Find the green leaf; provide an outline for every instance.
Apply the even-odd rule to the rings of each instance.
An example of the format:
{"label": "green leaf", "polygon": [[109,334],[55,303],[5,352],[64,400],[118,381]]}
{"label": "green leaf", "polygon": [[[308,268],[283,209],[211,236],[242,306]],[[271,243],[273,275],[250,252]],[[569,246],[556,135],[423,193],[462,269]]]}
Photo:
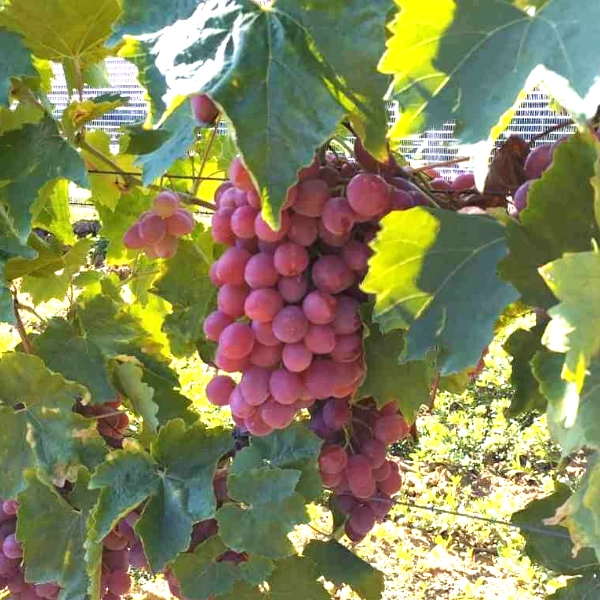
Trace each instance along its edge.
{"label": "green leaf", "polygon": [[250,556],[248,560],[238,565],[238,570],[242,578],[248,583],[252,585],[259,585],[268,579],[272,573],[274,568],[274,563],[271,561],[263,557]]}
{"label": "green leaf", "polygon": [[325,542],[313,539],[305,548],[304,555],[312,559],[318,570],[318,575],[323,577],[337,585],[348,585],[365,600],[380,600],[384,590],[384,578],[382,573],[361,559],[336,541],[332,540]]}
{"label": "green leaf", "polygon": [[139,124],[129,125],[122,128],[123,134],[120,141],[121,152],[126,152],[133,155],[149,154],[159,149],[172,135],[171,131],[163,128],[153,129],[148,129],[144,128],[143,124]]}
{"label": "green leaf", "polygon": [[511,384],[516,389],[507,413],[510,417],[529,411],[543,411],[546,406],[546,400],[539,388],[539,384],[533,374],[530,362],[536,353],[543,349],[541,340],[545,327],[544,325],[537,325],[532,330],[517,329],[505,343],[503,347],[506,352],[513,357],[511,376]]}
{"label": "green leaf", "polygon": [[77,398],[90,399],[86,388],[65,380],[62,376],[50,371],[38,357],[18,353],[4,354],[0,362],[0,423],[0,462],[3,466],[3,474],[0,480],[0,494],[6,498],[14,497],[25,488],[24,471],[29,468],[38,468],[50,478],[72,478],[80,464],[85,463],[84,457],[104,452],[104,443],[99,436],[93,423],[72,411]]}
{"label": "green leaf", "polygon": [[11,77],[18,76],[31,76],[36,77],[38,74],[33,65],[31,54],[24,45],[21,36],[0,27],[0,53],[3,58],[0,67],[0,106],[10,107],[10,99]]}
{"label": "green leaf", "polygon": [[546,598],[549,600],[579,600],[593,598],[597,595],[600,590],[600,573],[596,573],[590,574],[584,576],[575,578],[569,580],[566,587],[560,588]]}
{"label": "green leaf", "polygon": [[593,551],[587,548],[574,557],[573,554],[573,544],[567,531],[564,527],[545,524],[544,520],[554,516],[558,508],[563,505],[571,495],[571,491],[566,485],[557,484],[556,491],[549,496],[532,501],[523,509],[512,515],[511,522],[522,528],[520,533],[525,539],[525,553],[535,562],[554,572],[567,575],[575,575],[596,571],[599,567]]}
{"label": "green leaf", "polygon": [[[8,288],[0,283],[0,323],[7,323],[11,325],[16,325],[16,320],[13,308],[13,296]],[[1,267],[0,269],[0,277],[2,273]],[[0,266],[2,266],[0,262]]]}
{"label": "green leaf", "polygon": [[[89,182],[84,162],[74,148],[69,145],[60,135],[55,121],[48,116],[38,123],[25,125],[20,129],[4,133],[0,138],[0,185],[0,197],[7,206],[7,214],[0,214],[0,220],[4,219],[15,234],[24,243],[31,230],[31,209],[35,202],[38,193],[44,184],[55,179],[64,178],[74,182],[83,187],[89,187]],[[22,160],[25,155],[27,160]]]}
{"label": "green leaf", "polygon": [[48,272],[53,273],[61,269],[63,265],[62,260],[61,245],[55,242],[47,242],[33,233],[28,240],[28,245],[31,250],[32,258],[18,257],[12,258],[7,261],[4,268],[4,279],[8,281],[12,281],[27,275],[37,275],[42,276]]}
{"label": "green leaf", "polygon": [[294,490],[301,473],[296,470],[261,467],[249,469],[242,474],[230,474],[228,480],[228,493],[231,498],[243,504],[225,504],[217,513],[220,536],[229,547],[238,552],[247,552],[272,559],[284,558],[293,554],[294,548],[287,536],[297,524],[308,522],[309,518],[305,506],[305,500]]}
{"label": "green leaf", "polygon": [[[85,488],[89,480],[89,473],[84,469],[80,469],[73,497],[76,501],[85,500],[72,505],[57,492],[56,488],[41,482],[30,470],[26,476],[29,487],[18,496],[19,504],[17,535],[23,545],[26,580],[31,583],[58,583],[62,589],[60,599],[68,600],[85,598],[90,583],[86,572],[86,562],[82,560],[87,531],[86,520],[98,494],[86,492],[86,496],[80,495],[77,488]],[[101,552],[98,556],[98,565],[101,559]]]}
{"label": "green leaf", "polygon": [[[167,27],[156,33],[131,42],[121,54],[134,61],[140,69],[140,79],[159,109],[165,97],[206,92],[224,109],[236,133],[238,146],[255,179],[262,196],[265,216],[271,223],[276,223],[288,189],[295,183],[299,169],[311,163],[316,149],[332,136],[340,120],[349,114],[364,138],[367,149],[382,159],[386,153],[385,135],[387,120],[383,99],[388,81],[375,69],[382,53],[388,0],[375,0],[366,4],[357,0],[311,1],[279,0],[275,7],[264,7],[248,0],[210,1],[201,4],[188,19],[176,20],[185,10],[176,14]],[[124,20],[131,24],[136,14],[153,4],[148,0],[144,5],[126,6]],[[285,161],[281,157],[281,147],[285,147]]]}
{"label": "green leaf", "polygon": [[155,391],[148,385],[142,381],[144,373],[141,363],[134,359],[127,362],[120,362],[115,368],[115,376],[117,380],[119,389],[129,401],[134,412],[138,415],[142,417],[144,424],[150,431],[156,432],[160,423],[157,418],[158,407],[154,400]]}
{"label": "green leaf", "polygon": [[44,0],[20,0],[6,6],[0,20],[8,27],[19,32],[24,36],[26,44],[37,57],[59,62],[65,59],[76,59],[82,63],[93,63],[105,57],[108,52],[103,46],[111,31],[111,26],[120,14],[118,0],[101,0],[91,3],[86,0],[75,0],[48,2]]}
{"label": "green leaf", "polygon": [[564,253],[591,250],[591,239],[598,236],[599,231],[594,221],[594,190],[591,183],[598,158],[595,142],[589,134],[576,134],[556,147],[552,166],[529,190],[527,207],[520,215],[520,225],[513,220],[507,227],[507,237],[510,254],[500,265],[500,275],[517,287],[524,302],[534,306],[551,307],[556,303],[556,299],[538,272],[539,267],[561,257]]}
{"label": "green leaf", "polygon": [[20,129],[25,123],[37,123],[44,115],[43,110],[36,105],[26,104],[20,102],[14,108],[8,109],[0,108],[0,133],[4,133],[13,130]]}
{"label": "green leaf", "polygon": [[135,446],[113,453],[106,462],[96,470],[90,483],[92,489],[102,488],[98,504],[92,516],[94,527],[90,534],[92,540],[99,541],[105,537],[119,520],[144,501],[148,501],[136,526],[136,531],[142,540],[147,558],[153,571],[159,571],[189,545],[193,523],[214,517],[216,509],[212,481],[218,461],[233,448],[233,439],[228,431],[220,428],[207,429],[200,423],[186,429],[183,420],[173,420],[161,429],[149,452]]}
{"label": "green leaf", "polygon": [[407,329],[401,361],[423,360],[435,346],[440,346],[439,367],[443,375],[461,371],[477,363],[483,350],[494,337],[494,324],[506,306],[517,299],[516,290],[498,278],[496,271],[498,261],[507,253],[504,227],[488,217],[457,214],[449,211],[437,211],[420,207],[411,210],[391,213],[382,220],[382,229],[371,247],[376,251],[369,264],[369,272],[362,286],[364,291],[376,295],[374,318],[384,334],[397,329]]}
{"label": "green leaf", "polygon": [[[439,126],[450,117],[456,120],[465,144],[485,140],[498,119],[516,100],[533,70],[540,64],[567,79],[578,94],[584,97],[595,80],[594,75],[600,65],[589,59],[588,42],[595,34],[594,24],[600,17],[600,3],[595,1],[576,4],[567,0],[552,0],[534,13],[528,14],[507,2],[491,3],[476,1],[434,0],[425,6],[418,0],[396,0],[401,10],[390,27],[391,33],[380,67],[382,72],[394,75],[394,98],[400,103],[401,117],[390,134],[396,139]],[[473,89],[486,90],[485,97],[470,93]]]}
{"label": "green leaf", "polygon": [[238,568],[231,562],[217,562],[218,558],[227,551],[227,547],[218,537],[214,536],[198,546],[192,554],[181,554],[174,563],[172,567],[178,579],[182,593],[187,598],[191,600],[210,600],[215,595],[220,596],[230,591],[239,576]]}
{"label": "green leaf", "polygon": [[127,99],[117,94],[110,94],[83,101],[74,101],[69,104],[63,112],[61,120],[64,133],[69,139],[73,140],[77,131],[88,123],[117,108],[127,104]]}
{"label": "green leaf", "polygon": [[155,179],[160,178],[177,159],[187,157],[188,151],[196,139],[196,128],[199,124],[193,115],[190,101],[183,101],[167,118],[160,126],[158,131],[165,132],[161,134],[166,140],[154,151],[139,156],[135,164],[143,169],[143,181],[145,185],[151,184]]}
{"label": "green leaf", "polygon": [[155,283],[151,291],[172,305],[172,312],[165,320],[164,328],[169,338],[172,351],[176,356],[188,355],[196,351],[196,343],[204,340],[203,323],[206,316],[215,309],[216,293],[208,274],[209,266],[204,255],[192,241],[181,240],[176,256],[165,264],[164,273]]}
{"label": "green leaf", "polygon": [[32,218],[32,226],[41,228],[51,233],[55,236],[63,243],[67,245],[74,245],[76,240],[73,231],[71,220],[68,185],[68,181],[60,178],[59,180],[51,182],[42,187],[35,202],[31,208]]}
{"label": "green leaf", "polygon": [[366,366],[366,375],[357,394],[357,398],[373,397],[380,409],[389,402],[396,402],[406,420],[413,424],[419,409],[422,405],[428,405],[430,401],[430,386],[432,378],[432,371],[426,360],[410,361],[400,364],[398,358],[404,347],[404,333],[400,331],[392,331],[384,335],[376,324],[369,328],[369,333],[364,340],[364,354]]}
{"label": "green leaf", "polygon": [[596,251],[592,252],[569,254],[541,268],[540,273],[560,303],[548,312],[552,318],[547,328],[542,341],[551,351],[566,353],[562,377],[567,381],[575,383],[578,390],[582,388],[588,366],[600,350],[600,290],[597,284],[600,277],[600,252]]}

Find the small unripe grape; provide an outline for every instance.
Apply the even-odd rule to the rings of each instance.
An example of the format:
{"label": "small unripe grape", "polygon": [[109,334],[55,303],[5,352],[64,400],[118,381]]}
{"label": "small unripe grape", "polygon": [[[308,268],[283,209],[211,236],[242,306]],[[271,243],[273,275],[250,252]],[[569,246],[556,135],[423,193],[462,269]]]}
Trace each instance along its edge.
{"label": "small unripe grape", "polygon": [[177,195],[168,191],[163,191],[154,198],[153,203],[153,209],[156,214],[163,218],[167,218],[173,215],[179,208],[179,199]]}
{"label": "small unripe grape", "polygon": [[192,233],[195,227],[196,223],[190,212],[184,209],[178,209],[174,214],[166,219],[168,233],[173,236],[180,237]]}

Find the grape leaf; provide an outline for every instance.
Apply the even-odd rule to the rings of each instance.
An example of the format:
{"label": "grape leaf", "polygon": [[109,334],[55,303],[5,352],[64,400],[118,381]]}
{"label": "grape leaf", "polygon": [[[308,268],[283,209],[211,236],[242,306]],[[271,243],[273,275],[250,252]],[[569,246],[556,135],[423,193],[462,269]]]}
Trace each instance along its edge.
{"label": "grape leaf", "polygon": [[337,585],[348,585],[365,600],[380,600],[384,590],[384,578],[382,573],[364,561],[333,539],[326,542],[318,540],[312,540],[305,548],[304,555],[311,559],[317,567],[318,576],[322,576]]}
{"label": "grape leaf", "polygon": [[[16,325],[16,320],[13,308],[13,298],[9,289],[0,282],[0,323],[7,323],[11,325]],[[2,274],[2,264],[0,261],[0,279]]]}
{"label": "grape leaf", "polygon": [[139,156],[135,164],[143,170],[143,181],[145,185],[149,185],[156,179],[162,176],[177,159],[187,157],[188,151],[196,139],[196,128],[201,124],[195,120],[190,101],[184,101],[170,114],[157,131],[164,132],[165,140],[156,150]]}
{"label": "grape leaf", "polygon": [[[90,582],[86,572],[86,562],[81,559],[85,553],[86,521],[97,495],[86,490],[85,494],[79,494],[79,488],[85,489],[89,480],[89,473],[84,469],[80,469],[76,486],[69,503],[54,487],[40,481],[31,470],[26,474],[28,488],[18,496],[19,505],[17,535],[23,545],[26,580],[32,583],[58,583],[62,589],[60,596],[61,600],[74,600],[87,597],[87,592]],[[101,560],[101,551],[97,555],[98,567]]]}
{"label": "grape leaf", "polygon": [[191,600],[210,600],[215,596],[220,596],[230,591],[239,576],[238,568],[231,562],[217,562],[217,560],[228,548],[218,537],[214,536],[199,545],[193,553],[181,554],[173,564],[172,567],[178,579],[182,593],[187,598]]}
{"label": "grape leaf", "polygon": [[159,424],[157,417],[158,407],[154,400],[155,390],[143,382],[144,371],[140,363],[135,359],[129,359],[126,361],[120,359],[114,371],[119,389],[129,401],[135,413],[143,418],[144,427],[153,432],[157,431]]}
{"label": "grape leaf", "polygon": [[31,234],[28,240],[28,245],[31,250],[32,258],[21,257],[15,257],[8,260],[5,265],[3,273],[5,280],[10,281],[20,278],[26,275],[38,275],[42,276],[48,272],[53,273],[61,269],[63,265],[61,248],[60,244],[55,241],[47,242],[35,234]]}
{"label": "grape leaf", "polygon": [[494,324],[506,306],[517,299],[516,289],[498,278],[496,272],[497,262],[507,253],[504,227],[489,217],[465,215],[419,207],[411,210],[391,213],[382,220],[382,229],[372,245],[375,254],[370,260],[368,274],[362,285],[363,291],[376,295],[374,318],[384,334],[397,329],[407,329],[404,339],[405,345],[400,358],[401,362],[424,359],[435,346],[440,346],[439,367],[443,375],[461,371],[477,363],[483,350],[494,337]]}
{"label": "grape leaf", "polygon": [[107,94],[83,101],[74,101],[69,104],[63,112],[61,120],[63,131],[69,140],[73,140],[77,131],[78,131],[86,124],[117,108],[127,104],[127,99],[118,94]]}
{"label": "grape leaf", "polygon": [[430,401],[430,386],[432,379],[432,371],[426,360],[410,361],[400,364],[398,358],[404,347],[404,333],[400,331],[391,331],[384,336],[377,325],[372,325],[364,341],[364,354],[366,366],[366,375],[357,394],[356,398],[373,397],[380,409],[389,402],[395,402],[407,421],[413,423],[419,408],[423,405],[428,405]]}
{"label": "grape leaf", "polygon": [[166,263],[163,275],[155,283],[151,291],[172,305],[172,313],[165,318],[164,329],[169,338],[172,351],[176,356],[188,355],[195,352],[197,343],[204,340],[203,323],[206,316],[216,308],[216,292],[208,274],[209,266],[204,255],[192,241],[182,240],[176,256]]}
{"label": "grape leaf", "polygon": [[123,132],[120,141],[120,151],[135,155],[139,155],[148,154],[157,150],[170,138],[171,132],[164,129],[147,129],[140,123],[135,124],[122,127]]}
{"label": "grape leaf", "polygon": [[37,123],[44,115],[44,110],[36,105],[26,104],[19,102],[14,108],[8,109],[0,108],[0,133],[4,133],[13,130],[20,129],[25,123]]}
{"label": "grape leaf", "polygon": [[[498,119],[516,100],[533,70],[540,64],[568,79],[575,92],[584,97],[593,83],[600,64],[590,60],[587,41],[595,35],[595,23],[600,17],[600,3],[594,1],[575,4],[569,0],[552,0],[534,13],[526,13],[508,2],[490,3],[475,1],[435,0],[425,5],[418,0],[396,0],[401,10],[390,27],[391,33],[380,67],[382,72],[394,75],[394,98],[400,103],[401,115],[391,133],[392,137],[399,138],[439,126],[450,117],[457,121],[463,142],[470,143],[485,140]],[[480,93],[469,93],[476,88]]]}
{"label": "grape leaf", "polygon": [[67,245],[74,245],[76,241],[71,223],[71,218],[69,200],[68,182],[62,178],[58,180],[51,182],[41,188],[37,198],[31,209],[32,217],[32,226],[35,228],[41,228],[51,233],[63,243]]}
{"label": "grape leaf", "polygon": [[[26,241],[31,229],[31,209],[42,186],[53,179],[64,178],[74,182],[84,188],[90,186],[84,162],[75,149],[68,144],[60,135],[55,121],[50,117],[46,117],[38,123],[25,125],[20,129],[4,133],[0,138],[0,185],[0,197],[6,205],[7,211],[0,214],[0,219],[4,219],[22,242]],[[28,161],[22,160],[25,155]]]}
{"label": "grape leaf", "polygon": [[109,52],[103,45],[110,34],[112,25],[120,13],[118,0],[100,0],[96,3],[85,0],[63,0],[56,2],[48,2],[44,0],[20,0],[5,7],[0,21],[8,27],[21,33],[27,45],[37,57],[59,62],[65,59],[77,59],[82,64],[94,63],[104,58]]}
{"label": "grape leaf", "polygon": [[[275,6],[264,7],[249,0],[206,0],[187,18],[170,22],[168,27],[134,41],[121,54],[132,59],[140,68],[140,78],[156,104],[170,96],[207,92],[224,110],[236,131],[238,147],[255,178],[264,201],[264,215],[272,223],[276,223],[288,189],[296,180],[298,170],[312,162],[315,150],[331,136],[342,117],[350,115],[362,135],[368,150],[382,159],[386,156],[385,133],[388,121],[383,101],[388,79],[377,73],[376,67],[382,52],[388,0],[375,0],[366,4],[357,0],[279,0]],[[138,3],[134,13],[131,3],[124,7],[124,20],[130,23],[143,6]],[[190,12],[182,10],[175,18]]]}
{"label": "grape leaf", "polygon": [[578,391],[582,388],[586,375],[586,370],[594,356],[600,352],[600,289],[598,285],[600,277],[600,252],[596,251],[573,254],[566,254],[561,258],[540,268],[540,273],[560,303],[548,312],[552,318],[547,328],[542,341],[551,351],[566,353],[562,377],[567,381],[575,383]]}
{"label": "grape leaf", "polygon": [[119,520],[144,501],[148,501],[136,526],[136,531],[142,540],[147,558],[153,571],[159,571],[189,545],[193,523],[214,517],[216,509],[212,481],[217,464],[221,457],[233,448],[233,439],[228,431],[221,428],[207,429],[199,423],[187,428],[182,420],[176,419],[165,425],[160,431],[149,452],[138,446],[131,445],[125,450],[115,452],[110,459],[96,470],[90,482],[91,489],[102,488],[99,501],[92,516],[93,526],[90,535],[92,540],[99,541],[105,537]]}
{"label": "grape leaf", "polygon": [[38,468],[50,478],[72,478],[85,456],[103,454],[105,446],[98,434],[94,423],[73,412],[73,407],[77,398],[89,399],[89,393],[81,386],[65,380],[62,376],[50,371],[38,357],[19,353],[4,354],[0,362],[0,423],[0,462],[3,466],[3,473],[0,482],[0,494],[6,498],[13,498],[25,488],[24,473],[27,468]]}
{"label": "grape leaf", "polygon": [[560,588],[553,593],[547,596],[547,600],[578,600],[595,598],[600,590],[600,573],[596,573],[591,574],[587,574],[581,577],[577,577],[569,580],[566,587]]}
{"label": "grape leaf", "polygon": [[0,68],[0,106],[10,107],[10,101],[11,77],[18,76],[30,76],[35,77],[39,75],[34,67],[30,53],[24,45],[21,36],[0,27],[0,53],[3,58]]}
{"label": "grape leaf", "polygon": [[540,391],[538,382],[533,374],[530,362],[534,355],[543,348],[541,340],[545,327],[544,325],[537,325],[532,330],[518,329],[508,338],[503,347],[506,352],[513,357],[511,376],[511,383],[515,391],[507,415],[514,416],[531,410],[542,411],[546,408],[546,401],[544,396]]}
{"label": "grape leaf", "polygon": [[226,503],[217,513],[220,536],[231,549],[240,552],[246,551],[266,558],[277,559],[289,556],[295,551],[287,536],[297,524],[308,522],[309,518],[305,506],[305,500],[294,490],[300,476],[300,471],[289,469],[284,470],[268,467],[248,469],[242,474],[230,474],[228,478],[228,493],[231,498],[243,504]]}
{"label": "grape leaf", "polygon": [[246,469],[259,467],[268,464],[284,469],[288,468],[298,470],[302,473],[296,489],[307,501],[317,499],[322,493],[322,484],[318,469],[317,459],[323,442],[316,436],[302,423],[294,423],[282,431],[276,431],[264,437],[251,437],[250,446],[237,454],[229,472],[242,474]]}
{"label": "grape leaf", "polygon": [[592,550],[586,549],[580,552],[575,558],[572,553],[573,544],[567,531],[564,527],[544,524],[544,520],[554,516],[557,509],[565,503],[571,495],[571,491],[566,485],[557,483],[555,492],[549,496],[531,501],[525,508],[513,514],[510,521],[521,528],[521,533],[526,542],[524,551],[536,564],[540,564],[551,571],[567,575],[574,575],[597,571],[600,566],[597,561]]}
{"label": "grape leaf", "polygon": [[538,268],[560,257],[565,253],[591,250],[591,238],[600,234],[594,219],[594,190],[591,183],[598,157],[596,144],[589,134],[576,134],[556,147],[552,166],[529,190],[527,207],[520,215],[520,224],[512,220],[507,227],[507,237],[510,254],[500,264],[500,275],[519,290],[523,301],[533,306],[550,307],[556,303],[556,299],[538,272]]}

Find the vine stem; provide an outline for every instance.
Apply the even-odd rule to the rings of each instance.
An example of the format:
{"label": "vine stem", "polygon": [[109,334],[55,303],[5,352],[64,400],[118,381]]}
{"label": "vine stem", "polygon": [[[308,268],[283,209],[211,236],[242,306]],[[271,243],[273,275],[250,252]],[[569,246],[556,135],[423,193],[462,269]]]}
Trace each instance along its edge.
{"label": "vine stem", "polygon": [[[193,196],[197,195],[199,188],[203,180],[202,176],[206,165],[208,160],[209,155],[213,145],[216,138],[217,133],[218,125],[214,125],[209,141],[200,166],[198,174],[195,179],[192,190],[191,192]],[[220,113],[216,118],[216,123],[218,123],[220,117]]]}
{"label": "vine stem", "polygon": [[13,290],[13,311],[15,316],[16,322],[16,328],[22,343],[25,353],[29,354],[33,354],[33,347],[29,339],[20,314],[19,309],[19,304],[16,290]]}
{"label": "vine stem", "polygon": [[[153,185],[144,186],[143,182],[139,178],[131,176],[128,172],[124,171],[118,164],[109,157],[86,141],[84,136],[79,136],[78,141],[79,146],[109,166],[124,179],[126,185],[135,185],[159,191],[163,191],[164,187]],[[173,190],[184,202],[206,208],[212,211],[217,210],[214,204],[201,200],[190,194]]]}
{"label": "vine stem", "polygon": [[18,309],[22,309],[30,313],[43,323],[47,323],[47,319],[46,319],[39,314],[33,307],[22,303],[18,301],[17,302],[17,307]]}
{"label": "vine stem", "polygon": [[539,134],[535,136],[530,140],[528,144],[530,148],[535,142],[545,137],[551,133],[558,131],[574,124],[573,120],[571,119],[553,126],[547,129]]}
{"label": "vine stem", "polygon": [[411,175],[420,173],[425,172],[430,169],[433,169],[441,167],[448,166],[471,160],[471,157],[458,157],[460,158],[451,159],[444,161],[433,163],[416,168],[411,168]]}

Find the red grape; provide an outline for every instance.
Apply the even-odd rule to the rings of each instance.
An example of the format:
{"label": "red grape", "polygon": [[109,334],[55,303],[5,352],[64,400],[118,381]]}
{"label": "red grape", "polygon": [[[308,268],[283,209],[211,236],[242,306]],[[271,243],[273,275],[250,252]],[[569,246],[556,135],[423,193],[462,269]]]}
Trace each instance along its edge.
{"label": "red grape", "polygon": [[390,187],[384,179],[378,175],[366,173],[362,173],[355,176],[348,185],[347,190],[347,195],[348,201],[354,212],[361,216],[372,218],[382,214],[389,209],[391,200],[391,191]]}
{"label": "red grape", "polygon": [[173,215],[179,208],[179,198],[177,194],[167,191],[163,191],[156,196],[153,201],[153,209],[156,214],[163,218],[167,218]]}
{"label": "red grape", "polygon": [[306,179],[298,184],[296,201],[293,208],[296,213],[309,217],[319,217],[325,204],[329,198],[329,188],[326,182],[320,179]]}
{"label": "red grape", "polygon": [[264,368],[253,366],[245,371],[240,382],[239,386],[244,398],[249,405],[258,406],[264,403],[269,396],[269,384],[271,372]]}
{"label": "red grape", "polygon": [[128,229],[124,235],[123,240],[124,245],[129,249],[140,249],[144,247],[146,243],[141,237],[140,227],[139,223],[136,223]]}
{"label": "red grape", "polygon": [[250,326],[244,323],[233,323],[224,329],[219,338],[219,349],[227,358],[234,359],[241,359],[248,356],[252,352],[255,342],[254,334]]}
{"label": "red grape", "polygon": [[395,494],[400,490],[402,483],[402,479],[400,475],[396,463],[391,463],[392,466],[391,471],[388,477],[378,482],[377,486],[380,491],[389,496],[393,496]]}
{"label": "red grape", "polygon": [[357,241],[351,241],[343,247],[341,251],[341,257],[349,268],[354,271],[361,273],[366,272],[368,266],[368,262],[371,252],[367,246]]}
{"label": "red grape", "polygon": [[318,234],[317,219],[298,214],[293,214],[291,217],[290,227],[287,235],[289,240],[302,246],[307,247],[311,246],[316,241]]}
{"label": "red grape", "polygon": [[233,322],[232,318],[228,315],[219,311],[215,311],[207,316],[203,324],[203,330],[207,339],[213,341],[218,341],[219,336],[225,328]]}
{"label": "red grape", "polygon": [[386,447],[384,443],[377,439],[371,439],[365,441],[361,446],[361,453],[368,458],[374,470],[382,466],[386,460]]}
{"label": "red grape", "polygon": [[334,319],[337,307],[337,300],[333,295],[316,290],[310,293],[304,298],[302,305],[303,311],[308,320],[312,323],[319,325],[325,325],[331,323]]}
{"label": "red grape", "polygon": [[261,252],[251,257],[246,265],[244,275],[246,283],[252,288],[262,288],[275,286],[279,278],[279,274],[275,268],[273,255]]}
{"label": "red grape", "polygon": [[247,205],[236,208],[231,217],[231,228],[234,234],[239,238],[246,239],[252,239],[255,235],[255,228],[254,223],[258,212],[253,208]]}
{"label": "red grape", "polygon": [[312,267],[312,275],[313,281],[317,288],[322,291],[333,294],[337,294],[350,287],[354,281],[354,276],[352,272],[342,260],[336,256],[329,255],[319,257]]}
{"label": "red grape", "polygon": [[219,243],[227,245],[233,245],[236,239],[231,226],[231,217],[235,209],[227,208],[221,208],[212,215],[212,233],[213,239]]}
{"label": "red grape", "polygon": [[229,178],[236,187],[246,191],[250,191],[254,189],[254,184],[248,171],[242,161],[241,158],[237,157],[232,162],[229,169]]}
{"label": "red grape", "polygon": [[308,253],[304,247],[298,244],[287,242],[278,247],[274,254],[274,262],[276,270],[283,276],[290,277],[299,276],[307,268],[309,261]]}
{"label": "red grape", "polygon": [[320,399],[329,398],[334,390],[337,377],[336,364],[328,360],[321,360],[312,363],[309,367],[303,374],[304,384],[311,396]]}
{"label": "red grape", "polygon": [[356,361],[362,354],[363,350],[363,342],[361,334],[338,335],[335,341],[335,346],[331,352],[331,358],[336,362],[343,363]]}
{"label": "red grape", "polygon": [[393,189],[391,193],[390,200],[390,207],[392,211],[406,210],[415,206],[413,197],[407,192],[403,190]]}
{"label": "red grape", "polygon": [[279,340],[276,337],[273,332],[272,326],[272,322],[266,322],[252,321],[251,326],[255,334],[256,341],[266,346],[275,346],[280,344]]}
{"label": "red grape", "polygon": [[153,245],[154,252],[158,258],[168,259],[173,257],[177,251],[179,243],[178,239],[171,235],[167,235],[160,241]]}
{"label": "red grape", "polygon": [[245,425],[251,435],[264,436],[270,434],[274,429],[264,421],[261,414],[261,411],[257,411],[245,419]]}
{"label": "red grape", "polygon": [[240,359],[233,359],[226,357],[218,348],[215,357],[215,363],[219,369],[230,373],[241,372],[248,368],[250,362],[247,357]]}
{"label": "red grape", "polygon": [[14,534],[9,534],[4,540],[2,544],[2,551],[5,556],[10,559],[20,559],[23,555],[23,551],[21,545],[17,540]]}
{"label": "red grape", "polygon": [[263,219],[260,213],[256,216],[254,225],[256,234],[259,239],[266,242],[276,242],[282,240],[286,235],[290,226],[290,219],[289,215],[285,210],[281,214],[281,221],[280,228],[274,231],[269,224]]}
{"label": "red grape", "polygon": [[108,590],[118,596],[128,593],[131,587],[131,579],[127,571],[113,571],[108,577],[107,584]]}
{"label": "red grape", "polygon": [[244,314],[244,305],[250,291],[245,285],[238,285],[226,284],[221,287],[217,295],[217,303],[219,311],[234,319],[242,317]]}
{"label": "red grape", "polygon": [[302,392],[303,383],[299,375],[285,369],[278,369],[271,374],[269,384],[269,388],[271,395],[275,401],[281,404],[288,405],[294,404],[299,398]]}
{"label": "red grape", "polygon": [[451,184],[452,188],[455,192],[463,192],[475,188],[475,178],[473,173],[463,173],[456,178]]}
{"label": "red grape", "polygon": [[219,114],[219,109],[208,95],[204,94],[198,94],[191,97],[192,110],[195,118],[199,121],[206,124],[211,124],[215,122]]}
{"label": "red grape", "polygon": [[262,405],[260,412],[261,417],[264,422],[274,429],[283,429],[289,426],[293,420],[296,412],[294,407],[285,405],[272,400],[271,400]]}
{"label": "red grape", "polygon": [[361,321],[358,309],[360,305],[358,301],[346,295],[342,295],[337,298],[337,310],[332,325],[334,330],[337,335],[347,335],[357,332],[361,327]]}
{"label": "red grape", "polygon": [[103,540],[103,544],[106,549],[115,551],[122,550],[127,547],[127,542],[126,538],[114,531],[111,531]]}
{"label": "red grape", "polygon": [[308,328],[308,322],[301,309],[296,306],[288,306],[279,311],[273,322],[273,331],[275,335],[281,342],[288,343],[293,343],[298,342],[303,339]]}
{"label": "red grape", "polygon": [[354,225],[356,216],[349,203],[345,198],[338,197],[336,198],[330,198],[323,207],[322,216],[322,220],[323,224],[329,231],[335,235],[345,235],[349,233]]}
{"label": "red grape", "polygon": [[409,430],[407,423],[401,415],[392,415],[390,416],[386,416],[378,417],[373,426],[373,432],[375,437],[387,445],[395,443],[407,435]]}
{"label": "red grape", "polygon": [[324,445],[319,456],[319,467],[322,472],[330,474],[337,474],[342,472],[346,468],[348,461],[348,456],[345,450],[341,446],[333,444],[334,445]]}
{"label": "red grape", "polygon": [[234,247],[226,250],[224,254],[219,259],[217,272],[219,279],[226,283],[237,285],[242,285],[245,283],[244,278],[244,271],[247,263],[252,256],[248,251]]}
{"label": "red grape", "polygon": [[250,357],[250,361],[253,365],[267,368],[278,366],[281,360],[282,348],[282,344],[268,346],[258,343],[256,343]]}
{"label": "red grape", "polygon": [[307,348],[303,342],[296,342],[298,343],[286,344],[284,347],[282,353],[282,360],[285,367],[290,371],[298,373],[306,370],[311,364],[313,357],[313,353]]}
{"label": "red grape", "polygon": [[[283,299],[278,291],[270,288],[253,289],[246,299],[244,306],[244,312],[247,317],[255,321],[264,322],[272,322],[281,311],[284,304]],[[273,329],[277,336],[274,324]]]}
{"label": "red grape", "polygon": [[367,505],[358,505],[352,512],[349,517],[348,522],[349,527],[356,533],[366,535],[375,525],[376,519],[373,510]]}
{"label": "red grape", "polygon": [[236,386],[235,382],[230,377],[221,375],[213,378],[208,384],[206,388],[206,395],[209,402],[216,406],[227,406],[231,395]]}
{"label": "red grape", "polygon": [[327,325],[320,325],[310,324],[304,337],[304,343],[309,350],[315,354],[328,354],[332,352],[336,345],[336,337],[332,327]]}
{"label": "red grape", "polygon": [[144,244],[151,245],[157,244],[159,242],[164,238],[167,233],[167,226],[166,221],[154,213],[150,213],[140,219],[139,224],[139,235]]}
{"label": "red grape", "polygon": [[229,403],[232,413],[238,417],[245,419],[251,415],[256,411],[256,407],[247,402],[244,397],[238,385],[233,391],[229,399]]}
{"label": "red grape", "polygon": [[352,414],[347,401],[340,399],[334,399],[327,401],[323,409],[323,418],[326,425],[332,429],[338,430],[350,424],[352,420]]}
{"label": "red grape", "polygon": [[303,299],[306,294],[308,288],[307,279],[303,275],[298,277],[282,277],[280,278],[277,286],[278,290],[285,301],[291,304],[298,302]]}

